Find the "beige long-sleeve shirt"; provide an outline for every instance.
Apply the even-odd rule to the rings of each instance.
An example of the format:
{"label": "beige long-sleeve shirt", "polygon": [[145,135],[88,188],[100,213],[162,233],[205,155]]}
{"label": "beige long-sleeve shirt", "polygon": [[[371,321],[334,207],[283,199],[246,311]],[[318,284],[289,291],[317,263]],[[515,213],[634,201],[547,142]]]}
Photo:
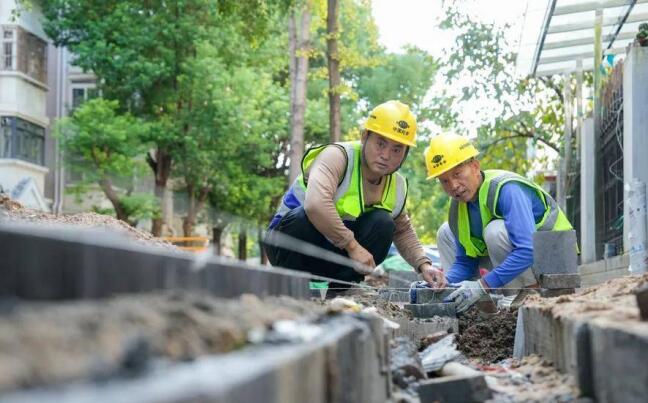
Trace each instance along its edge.
{"label": "beige long-sleeve shirt", "polygon": [[[305,175],[308,184],[305,196],[304,207],[306,214],[317,230],[321,233],[338,248],[344,249],[354,237],[354,233],[344,225],[336,209],[334,199],[339,184],[344,177],[347,164],[346,154],[342,147],[335,145],[330,145],[321,152],[310,166]],[[419,267],[424,263],[429,262],[410,222],[409,215],[404,211],[394,220],[395,228],[393,241],[402,257],[418,271]],[[369,207],[381,201],[386,180],[382,180],[376,185],[370,183],[363,177],[364,206]]]}

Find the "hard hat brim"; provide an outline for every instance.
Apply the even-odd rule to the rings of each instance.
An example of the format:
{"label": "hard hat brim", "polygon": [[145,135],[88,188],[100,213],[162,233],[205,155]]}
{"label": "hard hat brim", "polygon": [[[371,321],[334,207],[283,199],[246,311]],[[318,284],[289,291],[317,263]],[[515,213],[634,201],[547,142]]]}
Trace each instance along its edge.
{"label": "hard hat brim", "polygon": [[367,127],[365,127],[365,129],[371,132],[379,135],[383,137],[387,138],[400,144],[406,145],[406,146],[415,148],[416,146],[416,142],[414,141],[405,141],[403,138],[393,134],[380,131]]}

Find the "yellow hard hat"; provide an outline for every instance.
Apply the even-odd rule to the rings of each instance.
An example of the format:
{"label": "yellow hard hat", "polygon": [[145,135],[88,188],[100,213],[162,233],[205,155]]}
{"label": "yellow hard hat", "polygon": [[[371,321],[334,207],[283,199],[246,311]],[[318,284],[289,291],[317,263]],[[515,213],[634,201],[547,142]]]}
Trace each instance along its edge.
{"label": "yellow hard hat", "polygon": [[370,131],[407,146],[416,147],[416,137],[417,127],[416,118],[407,105],[395,100],[390,100],[375,107],[370,113],[365,123],[364,128]]}
{"label": "yellow hard hat", "polygon": [[437,135],[431,139],[429,147],[425,149],[424,153],[428,176],[427,179],[435,178],[462,163],[480,154],[467,137],[452,133],[446,133]]}

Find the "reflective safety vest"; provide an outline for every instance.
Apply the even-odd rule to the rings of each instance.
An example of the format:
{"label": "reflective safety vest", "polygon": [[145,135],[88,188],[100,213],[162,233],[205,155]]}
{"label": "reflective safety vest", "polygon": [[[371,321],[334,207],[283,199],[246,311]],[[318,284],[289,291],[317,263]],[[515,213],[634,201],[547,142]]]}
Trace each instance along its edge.
{"label": "reflective safety vest", "polygon": [[[393,173],[385,177],[386,182],[383,192],[383,197],[379,203],[365,207],[363,194],[361,160],[361,142],[355,142],[333,143],[342,147],[346,154],[347,160],[347,166],[343,179],[339,184],[334,197],[335,207],[342,221],[354,221],[364,213],[376,209],[383,209],[390,213],[393,218],[398,217],[404,209],[408,188],[407,180],[398,173]],[[306,191],[307,183],[304,179],[304,174],[317,157],[329,144],[310,148],[305,154],[302,160],[302,173],[293,183],[284,196],[276,214],[269,227],[273,228],[285,214],[293,209],[303,205]]]}
{"label": "reflective safety vest", "polygon": [[[513,181],[521,183],[534,189],[545,206],[545,211],[540,221],[535,224],[536,231],[564,231],[574,229],[555,201],[542,187],[522,176],[505,170],[484,170],[484,180],[480,187],[478,195],[483,234],[488,223],[495,219],[502,219],[503,217],[497,213],[496,208],[500,190],[504,184]],[[489,256],[484,239],[471,236],[468,208],[466,202],[458,202],[453,199],[450,207],[448,223],[453,233],[464,248],[468,257]]]}

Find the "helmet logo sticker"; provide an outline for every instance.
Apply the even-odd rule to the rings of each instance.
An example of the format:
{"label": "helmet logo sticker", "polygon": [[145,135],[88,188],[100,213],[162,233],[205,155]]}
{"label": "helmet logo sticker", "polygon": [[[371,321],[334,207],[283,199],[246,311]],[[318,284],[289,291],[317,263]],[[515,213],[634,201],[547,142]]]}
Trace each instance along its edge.
{"label": "helmet logo sticker", "polygon": [[409,125],[406,121],[402,120],[396,122],[396,126],[394,126],[392,130],[395,132],[405,136],[406,136],[410,135],[408,130],[410,126]]}
{"label": "helmet logo sticker", "polygon": [[434,164],[433,167],[436,168],[446,163],[446,162],[443,155],[436,154],[432,159],[431,162]]}

